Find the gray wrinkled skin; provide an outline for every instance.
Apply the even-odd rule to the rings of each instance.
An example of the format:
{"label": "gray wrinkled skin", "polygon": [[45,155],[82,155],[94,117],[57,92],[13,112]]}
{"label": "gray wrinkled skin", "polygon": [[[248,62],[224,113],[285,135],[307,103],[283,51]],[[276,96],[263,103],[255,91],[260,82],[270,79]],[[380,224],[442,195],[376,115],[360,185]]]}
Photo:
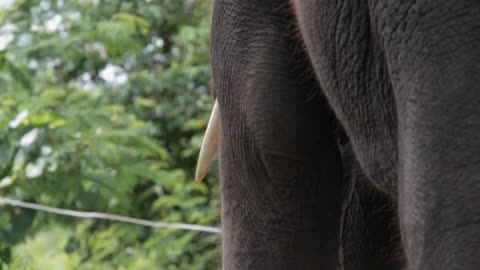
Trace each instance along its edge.
{"label": "gray wrinkled skin", "polygon": [[213,73],[222,121],[220,156],[222,213],[222,267],[229,270],[246,269],[339,269],[478,270],[480,262],[480,1],[454,0],[371,0],[299,0],[294,3],[284,0],[215,0],[213,9],[212,46]]}

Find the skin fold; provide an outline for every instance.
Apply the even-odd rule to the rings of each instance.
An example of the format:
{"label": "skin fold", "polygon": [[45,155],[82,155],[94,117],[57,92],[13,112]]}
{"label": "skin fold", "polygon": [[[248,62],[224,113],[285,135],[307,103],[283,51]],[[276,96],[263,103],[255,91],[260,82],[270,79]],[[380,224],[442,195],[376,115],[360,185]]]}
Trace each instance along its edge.
{"label": "skin fold", "polygon": [[480,1],[372,0],[300,0],[292,2],[281,0],[214,0],[211,37],[213,74],[220,114],[220,181],[222,209],[222,269],[436,269],[479,269],[480,258]]}

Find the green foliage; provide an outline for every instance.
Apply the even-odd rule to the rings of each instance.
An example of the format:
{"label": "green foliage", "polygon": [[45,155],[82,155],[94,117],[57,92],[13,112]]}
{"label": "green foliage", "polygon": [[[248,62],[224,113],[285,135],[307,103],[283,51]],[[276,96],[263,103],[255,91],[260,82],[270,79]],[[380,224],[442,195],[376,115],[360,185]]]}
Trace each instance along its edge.
{"label": "green foliage", "polygon": [[[196,158],[212,101],[208,94],[210,75],[208,42],[209,28],[209,1],[175,0],[151,1],[41,0],[25,1],[17,0],[13,5],[0,11],[0,195],[53,206],[88,211],[99,211],[147,219],[218,226],[218,189],[213,178],[206,181],[211,185],[193,183],[193,175]],[[0,207],[0,269],[217,269],[218,236],[205,233],[167,229],[154,229],[97,220],[78,219],[4,206]]]}

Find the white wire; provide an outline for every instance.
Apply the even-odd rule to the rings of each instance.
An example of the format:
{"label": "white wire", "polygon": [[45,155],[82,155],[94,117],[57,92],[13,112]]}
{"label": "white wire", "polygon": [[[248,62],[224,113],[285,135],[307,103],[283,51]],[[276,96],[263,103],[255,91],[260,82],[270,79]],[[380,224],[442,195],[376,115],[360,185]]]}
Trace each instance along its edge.
{"label": "white wire", "polygon": [[174,223],[160,222],[117,215],[97,212],[86,212],[52,207],[33,203],[26,202],[4,197],[0,197],[0,203],[6,204],[18,207],[31,209],[46,212],[67,216],[71,216],[81,218],[88,218],[108,220],[121,222],[156,228],[169,228],[214,233],[220,234],[221,232],[220,228],[200,225],[179,223]]}

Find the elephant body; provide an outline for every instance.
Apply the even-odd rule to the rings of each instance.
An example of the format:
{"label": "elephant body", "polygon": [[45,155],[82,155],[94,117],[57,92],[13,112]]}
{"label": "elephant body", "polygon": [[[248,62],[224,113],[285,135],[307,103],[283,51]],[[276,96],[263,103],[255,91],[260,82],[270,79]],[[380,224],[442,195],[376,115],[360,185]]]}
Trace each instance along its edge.
{"label": "elephant body", "polygon": [[378,0],[304,0],[214,0],[212,34],[212,57],[214,81],[222,120],[220,150],[222,217],[222,261],[224,269],[436,269],[479,269],[480,259],[480,1]]}

